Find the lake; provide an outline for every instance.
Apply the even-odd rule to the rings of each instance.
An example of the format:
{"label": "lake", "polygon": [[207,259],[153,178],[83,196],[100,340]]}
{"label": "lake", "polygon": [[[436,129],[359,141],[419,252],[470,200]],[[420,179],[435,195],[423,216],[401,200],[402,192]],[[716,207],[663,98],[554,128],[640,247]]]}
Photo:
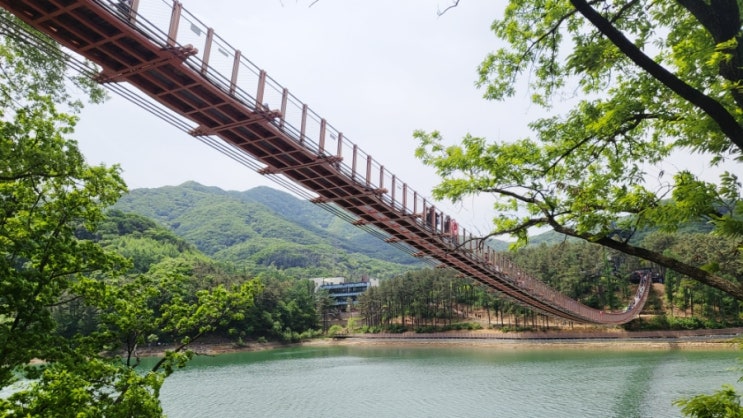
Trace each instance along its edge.
{"label": "lake", "polygon": [[441,417],[679,417],[679,409],[671,403],[678,398],[719,390],[723,383],[734,383],[739,392],[743,386],[736,383],[742,373],[736,370],[740,353],[736,351],[684,351],[680,350],[622,351],[597,349],[503,348],[456,344],[399,345],[371,345],[312,346],[220,355],[211,357],[200,356],[166,380],[161,396],[165,413],[170,417]]}

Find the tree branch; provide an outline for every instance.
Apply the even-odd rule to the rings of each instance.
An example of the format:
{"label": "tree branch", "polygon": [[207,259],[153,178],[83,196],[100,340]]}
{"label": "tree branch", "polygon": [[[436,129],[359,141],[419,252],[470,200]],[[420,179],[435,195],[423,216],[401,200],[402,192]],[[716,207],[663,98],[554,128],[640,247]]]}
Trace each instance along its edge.
{"label": "tree branch", "polygon": [[451,9],[457,7],[460,1],[461,0],[454,0],[454,2],[442,11],[440,10],[437,12],[437,16],[441,16]]}
{"label": "tree branch", "polygon": [[[719,65],[719,74],[728,80],[736,84],[740,84],[743,74],[741,69],[743,58],[743,44],[739,33],[741,25],[739,3],[735,0],[715,0],[709,3],[699,0],[679,0],[678,3],[692,14],[711,35],[717,45],[737,38],[737,42],[723,51],[730,54],[730,59],[721,61]],[[743,107],[743,93],[738,89],[731,89],[731,93],[739,107]]]}
{"label": "tree branch", "polygon": [[687,276],[701,283],[720,290],[740,300],[743,300],[743,286],[732,282],[722,277],[718,276],[696,267],[678,260],[648,249],[631,245],[626,242],[617,241],[608,237],[597,237],[591,234],[583,233],[579,233],[571,228],[567,227],[553,220],[549,223],[555,231],[570,236],[611,248],[626,254],[638,257],[653,262],[671,269],[679,273]]}
{"label": "tree branch", "polygon": [[721,130],[739,149],[743,154],[743,129],[731,113],[717,101],[691,86],[663,67],[650,58],[628,39],[614,26],[584,0],[570,0],[574,7],[631,60],[654,78],[687,101],[700,109],[717,123]]}

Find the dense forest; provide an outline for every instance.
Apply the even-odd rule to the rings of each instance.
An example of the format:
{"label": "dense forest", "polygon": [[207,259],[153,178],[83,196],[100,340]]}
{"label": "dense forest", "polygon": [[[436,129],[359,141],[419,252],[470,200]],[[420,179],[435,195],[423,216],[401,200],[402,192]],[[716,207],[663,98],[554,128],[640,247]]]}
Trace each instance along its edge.
{"label": "dense forest", "polygon": [[[236,317],[222,321],[209,332],[210,336],[224,338],[238,343],[244,339],[291,342],[317,335],[317,317],[314,284],[308,280],[296,278],[272,265],[254,272],[233,264],[216,260],[206,255],[194,246],[152,220],[138,215],[110,209],[105,220],[93,235],[82,229],[78,235],[89,238],[125,257],[129,264],[128,270],[117,279],[117,286],[128,290],[135,294],[141,289],[146,289],[148,284],[157,283],[159,288],[166,288],[164,292],[140,295],[147,306],[156,311],[162,309],[162,305],[171,304],[178,300],[186,303],[198,297],[200,292],[207,291],[221,285],[230,288],[249,281],[255,284],[257,289],[253,303]],[[61,334],[69,335],[97,329],[99,316],[104,314],[90,307],[83,309],[81,304],[72,303],[61,306],[55,310]],[[147,331],[147,344],[160,343],[171,344],[178,340],[178,336],[164,328],[153,327]]]}
{"label": "dense forest", "polygon": [[[255,278],[263,286],[245,319],[222,326],[215,335],[236,341],[251,339],[293,341],[328,327],[322,319],[342,317],[324,294],[316,294],[308,278],[342,276],[351,281],[364,277],[382,278],[380,286],[371,288],[359,301],[350,329],[370,332],[413,330],[421,331],[472,328],[528,329],[566,325],[501,298],[484,287],[445,269],[428,269],[393,248],[306,202],[274,189],[261,187],[243,192],[231,192],[190,182],[180,186],[133,190],[117,203],[95,237],[133,261],[132,273],[143,274],[179,260],[192,266],[193,291],[213,283],[234,283]],[[630,329],[712,328],[739,324],[739,301],[724,293],[634,257],[549,232],[532,238],[530,246],[509,254],[515,263],[561,292],[596,309],[623,310],[636,288],[630,277],[637,269],[652,268],[664,283],[656,283],[641,318],[625,326]],[[743,267],[732,239],[708,235],[709,227],[693,222],[674,234],[640,230],[632,239],[650,247],[698,263],[732,278],[742,273]],[[508,243],[491,240],[489,244],[502,251]],[[336,328],[346,326],[345,322],[334,321]]]}
{"label": "dense forest", "polygon": [[[740,301],[721,291],[698,283],[671,271],[602,247],[583,242],[566,241],[556,244],[542,244],[530,246],[510,254],[511,258],[526,271],[568,296],[596,309],[623,310],[636,290],[637,282],[632,280],[633,273],[641,269],[652,269],[657,280],[652,286],[650,296],[641,317],[623,326],[628,329],[687,329],[738,326],[742,324]],[[542,316],[491,293],[487,288],[447,270],[428,269],[412,272],[384,282],[377,288],[373,288],[361,298],[359,305],[365,331],[391,331],[414,330],[425,332],[433,330],[495,328],[516,329],[559,328],[569,324]],[[735,240],[698,233],[667,234],[655,232],[644,235],[644,245],[702,264],[726,277],[740,277],[743,267]]]}

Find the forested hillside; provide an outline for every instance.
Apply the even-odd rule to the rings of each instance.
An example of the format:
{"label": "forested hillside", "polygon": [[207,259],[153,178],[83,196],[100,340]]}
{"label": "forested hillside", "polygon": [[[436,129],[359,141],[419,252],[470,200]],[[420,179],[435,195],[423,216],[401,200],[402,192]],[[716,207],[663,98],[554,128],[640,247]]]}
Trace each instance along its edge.
{"label": "forested hillside", "polygon": [[[569,239],[556,244],[533,245],[509,254],[512,260],[528,274],[538,278],[567,296],[596,309],[617,311],[626,309],[637,289],[638,281],[632,278],[637,270],[650,269],[656,274],[649,298],[639,318],[624,325],[625,329],[690,329],[741,326],[741,302],[715,288],[703,285],[675,272],[633,257],[592,244]],[[445,269],[418,270],[383,282],[377,288],[373,288],[360,298],[359,310],[366,330],[385,330],[394,332],[413,329],[422,332],[491,327],[507,330],[512,328],[534,330],[540,327],[557,325],[563,322],[548,319],[491,292],[485,287]],[[645,234],[642,245],[688,260],[692,259],[723,276],[735,281],[743,272],[743,265],[735,240],[701,233],[683,233],[671,234],[656,232]]]}
{"label": "forested hillside", "polygon": [[[229,263],[216,261],[164,227],[143,216],[111,209],[95,233],[89,233],[82,229],[77,234],[98,243],[107,250],[113,250],[131,263],[122,276],[116,279],[118,286],[131,292],[131,298],[144,297],[147,301],[147,305],[158,309],[170,298],[176,296],[183,299],[183,303],[202,296],[204,291],[212,291],[219,286],[230,288],[252,282],[255,290],[251,297],[251,303],[241,309],[233,319],[220,321],[219,325],[208,330],[208,335],[219,336],[233,340],[265,338],[286,341],[296,341],[301,334],[310,332],[317,327],[317,303],[314,293],[314,286],[311,282],[270,269],[258,273],[246,271]],[[56,312],[62,332],[70,335],[92,329],[100,320],[100,311],[92,310],[80,320],[79,307],[73,303],[69,309],[58,308]],[[149,343],[178,341],[176,333],[156,328],[150,330]],[[164,291],[139,294],[138,286],[145,290],[150,283],[165,284]]]}
{"label": "forested hillside", "polygon": [[268,187],[258,187],[244,192],[226,191],[192,182],[176,186],[170,186],[153,189],[134,189],[115,205],[115,209],[138,214],[155,220],[195,246],[201,251],[217,260],[232,263],[251,270],[272,267],[303,277],[328,275],[355,278],[365,275],[382,278],[393,276],[420,265],[417,260],[314,205],[291,195]]}

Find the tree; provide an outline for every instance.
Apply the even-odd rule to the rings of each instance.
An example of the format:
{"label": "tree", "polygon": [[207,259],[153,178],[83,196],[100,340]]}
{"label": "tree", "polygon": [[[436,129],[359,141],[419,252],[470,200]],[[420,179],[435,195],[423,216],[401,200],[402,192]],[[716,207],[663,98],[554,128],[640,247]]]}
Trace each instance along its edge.
{"label": "tree", "polygon": [[[95,102],[105,97],[101,89],[84,80],[66,76],[66,63],[56,44],[39,36],[32,47],[20,41],[34,37],[28,33],[15,33],[5,25],[0,47],[0,388],[7,388],[19,375],[28,379],[0,400],[0,417],[53,416],[161,417],[159,391],[166,376],[190,358],[188,344],[199,336],[242,319],[243,313],[252,303],[257,284],[246,282],[229,287],[220,284],[185,294],[183,283],[194,284],[197,273],[173,262],[131,280],[122,274],[131,270],[132,263],[95,240],[97,227],[104,219],[106,210],[127,190],[117,167],[89,166],[71,136],[77,121],[76,111],[83,105],[69,93],[69,77]],[[178,339],[179,345],[147,372],[137,370],[136,348],[157,330]],[[125,361],[114,354],[124,346]],[[41,364],[30,364],[36,358]],[[68,324],[58,322],[63,317]]]}
{"label": "tree", "polygon": [[[743,205],[740,180],[735,173],[725,172],[715,184],[682,169],[669,180],[659,174],[655,180],[648,175],[648,168],[672,158],[674,152],[692,152],[716,165],[730,160],[739,165],[743,157],[743,69],[743,40],[740,5],[736,0],[706,2],[697,0],[659,1],[632,0],[615,2],[575,0],[553,2],[510,0],[502,19],[495,20],[491,28],[506,45],[487,56],[480,66],[478,85],[484,89],[486,99],[504,100],[513,96],[523,81],[519,78],[526,73],[533,103],[544,108],[547,115],[528,124],[534,137],[504,142],[487,142],[484,138],[468,135],[457,145],[447,143],[437,131],[414,133],[420,142],[416,154],[426,164],[435,168],[442,181],[433,190],[434,197],[458,201],[469,195],[490,194],[496,197],[493,235],[512,234],[521,246],[528,242],[528,229],[541,226],[657,263],[742,300],[743,286],[738,279],[729,280],[710,269],[645,248],[631,239],[636,231],[650,228],[674,232],[683,223],[701,220],[712,223],[715,233],[736,237],[739,247],[743,241]],[[564,96],[572,99],[558,102]]]}
{"label": "tree", "polygon": [[[111,271],[124,260],[88,241],[77,239],[75,232],[81,225],[91,229],[103,218],[103,208],[114,203],[125,190],[118,168],[94,167],[86,164],[74,141],[67,138],[74,128],[77,117],[58,109],[57,103],[74,111],[81,106],[66,93],[64,63],[51,60],[39,50],[17,43],[13,37],[2,37],[0,41],[0,195],[0,325],[0,388],[12,381],[13,370],[35,358],[56,358],[51,309],[79,277],[94,271]],[[94,92],[91,97],[99,97],[101,92]]]}
{"label": "tree", "polygon": [[740,404],[740,397],[736,392],[732,385],[725,384],[720,391],[710,395],[697,395],[691,398],[675,401],[674,404],[681,407],[681,411],[685,416],[701,418],[732,418],[743,417],[743,409]]}

